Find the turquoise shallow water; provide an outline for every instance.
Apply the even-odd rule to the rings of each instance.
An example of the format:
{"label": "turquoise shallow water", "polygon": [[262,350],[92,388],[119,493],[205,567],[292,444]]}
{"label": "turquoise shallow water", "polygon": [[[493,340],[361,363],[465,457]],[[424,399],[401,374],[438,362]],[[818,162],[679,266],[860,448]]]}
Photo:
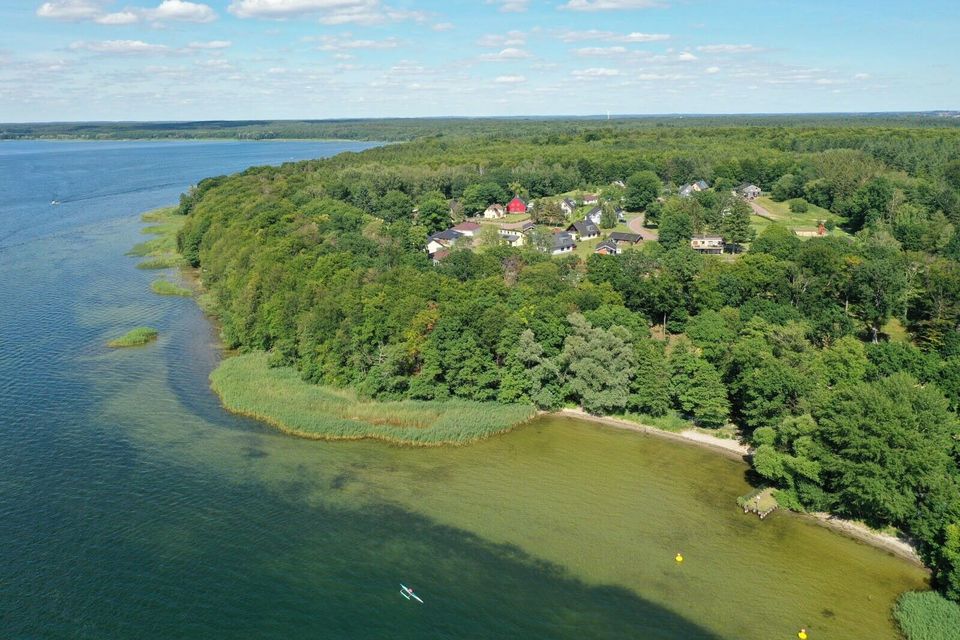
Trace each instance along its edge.
{"label": "turquoise shallow water", "polygon": [[[923,572],[897,559],[781,513],[761,523],[738,512],[733,499],[746,488],[745,467],[707,451],[569,420],[542,420],[506,436],[463,449],[411,450],[374,443],[326,443],[297,440],[222,411],[206,382],[220,356],[213,331],[191,300],[153,296],[148,289],[154,273],[139,271],[124,253],[140,239],[138,212],[172,202],[182,189],[199,178],[264,163],[318,156],[358,147],[337,143],[36,143],[0,143],[0,520],[0,638],[757,638],[790,638],[805,624],[816,638],[895,638],[887,613],[898,591],[923,585]],[[140,323],[160,328],[160,341],[143,349],[108,351],[105,341]],[[401,580],[416,587],[428,604],[416,607],[399,596]],[[678,549],[688,558],[680,568],[672,560]]]}

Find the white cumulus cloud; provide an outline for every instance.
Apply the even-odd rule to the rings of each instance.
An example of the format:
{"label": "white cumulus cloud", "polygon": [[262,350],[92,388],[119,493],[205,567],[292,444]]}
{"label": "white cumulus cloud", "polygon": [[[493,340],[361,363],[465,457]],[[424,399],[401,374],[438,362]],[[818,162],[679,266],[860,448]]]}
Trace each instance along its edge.
{"label": "white cumulus cloud", "polygon": [[70,21],[91,20],[103,14],[103,2],[94,0],[55,0],[48,2],[44,2],[37,10],[35,14],[39,17]]}
{"label": "white cumulus cloud", "polygon": [[485,0],[486,4],[498,5],[501,12],[522,12],[527,10],[529,2],[529,0]]}
{"label": "white cumulus cloud", "polygon": [[596,68],[591,68],[578,70],[574,70],[571,74],[575,77],[582,78],[590,78],[611,77],[620,75],[620,71],[616,69],[595,67]]}
{"label": "white cumulus cloud", "polygon": [[665,6],[661,3],[654,0],[569,0],[566,4],[562,5],[562,9],[581,11],[626,10],[639,9],[644,9]]}
{"label": "white cumulus cloud", "polygon": [[154,21],[179,21],[205,23],[215,20],[217,16],[211,7],[205,4],[191,2],[184,0],[163,0],[159,6],[153,9],[143,9],[143,14],[146,19]]}
{"label": "white cumulus cloud", "polygon": [[530,53],[522,49],[507,47],[496,53],[483,54],[479,58],[484,61],[503,61],[523,59],[531,57]]}
{"label": "white cumulus cloud", "polygon": [[725,53],[748,53],[761,51],[762,49],[751,44],[716,44],[712,45],[697,46],[697,50],[706,53],[722,54]]}
{"label": "white cumulus cloud", "polygon": [[151,54],[164,53],[170,50],[166,45],[152,44],[139,40],[105,40],[103,41],[80,41],[72,43],[69,47],[73,50],[87,51],[95,53],[106,54],[126,55],[137,54]]}
{"label": "white cumulus cloud", "polygon": [[155,8],[129,7],[117,12],[106,12],[106,6],[110,4],[109,0],[54,0],[43,4],[36,10],[39,17],[70,21],[92,21],[99,24],[116,26],[133,24],[143,21],[159,23],[170,21],[178,21],[204,23],[216,20],[217,14],[209,5],[183,0],[164,0]]}
{"label": "white cumulus cloud", "polygon": [[600,57],[607,56],[622,55],[626,53],[627,49],[621,46],[614,46],[610,47],[589,47],[579,48],[575,50],[576,55],[586,57]]}

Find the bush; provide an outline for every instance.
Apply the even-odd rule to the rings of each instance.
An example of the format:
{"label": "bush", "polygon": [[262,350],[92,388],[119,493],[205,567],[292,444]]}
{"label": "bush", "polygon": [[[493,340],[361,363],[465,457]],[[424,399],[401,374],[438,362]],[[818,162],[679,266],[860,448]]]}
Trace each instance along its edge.
{"label": "bush", "polygon": [[791,212],[796,213],[804,213],[808,211],[808,203],[804,199],[800,198],[796,198],[789,201],[789,208]]}
{"label": "bush", "polygon": [[901,595],[894,610],[894,616],[907,640],[957,640],[960,627],[960,605],[948,600],[938,593],[931,591],[925,592],[908,592]]}

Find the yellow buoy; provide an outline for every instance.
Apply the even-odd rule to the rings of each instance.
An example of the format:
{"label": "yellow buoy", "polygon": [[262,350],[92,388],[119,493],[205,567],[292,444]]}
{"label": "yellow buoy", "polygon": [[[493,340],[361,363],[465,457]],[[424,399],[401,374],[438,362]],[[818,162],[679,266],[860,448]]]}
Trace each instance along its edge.
{"label": "yellow buoy", "polygon": [[683,556],[679,553],[677,553],[675,557],[676,562],[679,563],[683,562]]}
{"label": "yellow buoy", "polygon": [[801,629],[798,633],[797,635],[800,640],[806,640],[808,639],[808,635],[805,629]]}

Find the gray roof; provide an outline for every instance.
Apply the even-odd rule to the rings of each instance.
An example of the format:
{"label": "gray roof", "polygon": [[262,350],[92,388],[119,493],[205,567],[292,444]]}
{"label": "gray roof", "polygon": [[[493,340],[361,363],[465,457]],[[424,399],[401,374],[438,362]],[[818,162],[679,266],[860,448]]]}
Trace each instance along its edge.
{"label": "gray roof", "polygon": [[457,240],[465,235],[453,229],[447,229],[435,233],[429,236],[427,240],[446,240],[450,241]]}
{"label": "gray roof", "polygon": [[568,227],[568,231],[572,226],[580,236],[586,236],[599,235],[599,228],[591,222],[587,220],[579,221],[574,223]]}
{"label": "gray roof", "polygon": [[576,246],[574,241],[572,237],[569,233],[562,232],[554,234],[554,248],[559,248],[572,246]]}
{"label": "gray roof", "polygon": [[636,243],[642,241],[643,237],[639,234],[620,232],[612,232],[608,238],[616,242],[623,242]]}
{"label": "gray roof", "polygon": [[709,188],[709,186],[707,182],[703,180],[700,180],[695,183],[701,190],[704,190]]}
{"label": "gray roof", "polygon": [[603,248],[610,250],[615,252],[619,250],[617,243],[611,239],[607,239],[602,241],[597,245],[596,250]]}
{"label": "gray roof", "polygon": [[591,218],[595,215],[602,214],[602,207],[598,205],[593,208],[587,213],[587,218]]}

